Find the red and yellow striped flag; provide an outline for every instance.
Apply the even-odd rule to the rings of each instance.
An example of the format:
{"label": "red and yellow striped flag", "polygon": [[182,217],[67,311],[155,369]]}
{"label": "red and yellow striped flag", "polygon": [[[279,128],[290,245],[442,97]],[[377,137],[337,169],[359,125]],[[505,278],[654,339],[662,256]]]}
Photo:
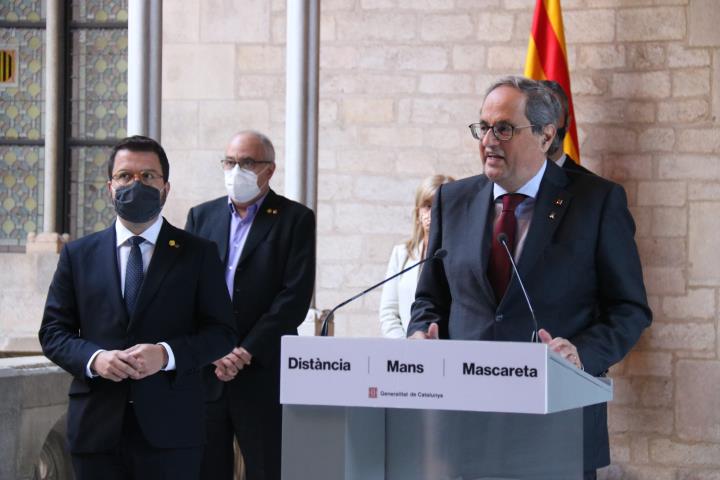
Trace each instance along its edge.
{"label": "red and yellow striped flag", "polygon": [[576,161],[580,163],[579,145],[570,85],[570,81],[560,0],[537,0],[528,47],[524,73],[526,77],[538,80],[553,80],[559,83],[567,94],[571,121],[564,140],[564,151]]}

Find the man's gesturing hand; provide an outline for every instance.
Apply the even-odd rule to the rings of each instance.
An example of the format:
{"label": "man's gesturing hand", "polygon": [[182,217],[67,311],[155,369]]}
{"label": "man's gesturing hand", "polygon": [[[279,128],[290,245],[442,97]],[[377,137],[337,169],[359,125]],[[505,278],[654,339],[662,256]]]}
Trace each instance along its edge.
{"label": "man's gesturing hand", "polygon": [[549,332],[544,329],[540,329],[538,332],[538,336],[543,343],[548,344],[549,348],[560,355],[578,368],[583,369],[582,364],[576,347],[566,339],[561,337],[557,337],[553,338]]}
{"label": "man's gesturing hand", "polygon": [[408,339],[435,339],[435,340],[439,339],[439,328],[437,323],[430,323],[429,327],[427,332],[417,331],[412,334]]}

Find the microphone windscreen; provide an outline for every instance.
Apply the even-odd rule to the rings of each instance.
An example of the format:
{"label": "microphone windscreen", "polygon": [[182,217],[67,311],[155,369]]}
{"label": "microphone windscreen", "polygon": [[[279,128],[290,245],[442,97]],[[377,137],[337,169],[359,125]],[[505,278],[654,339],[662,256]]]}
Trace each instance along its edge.
{"label": "microphone windscreen", "polygon": [[438,259],[442,259],[447,256],[447,250],[445,249],[439,249],[434,253],[433,258]]}

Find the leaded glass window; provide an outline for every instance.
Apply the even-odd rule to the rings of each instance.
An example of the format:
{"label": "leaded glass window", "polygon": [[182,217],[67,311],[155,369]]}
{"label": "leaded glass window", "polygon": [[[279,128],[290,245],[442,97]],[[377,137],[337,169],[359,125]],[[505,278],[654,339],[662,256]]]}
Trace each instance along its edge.
{"label": "leaded glass window", "polygon": [[0,251],[23,251],[28,233],[34,233],[42,226],[44,151],[43,145],[44,123],[44,80],[45,26],[44,3],[39,0],[3,0],[0,4],[0,51],[4,51],[13,56],[12,71],[13,81],[0,83]]}
{"label": "leaded glass window", "polygon": [[[108,226],[114,215],[106,187],[106,164],[112,145],[126,135],[127,97],[127,0],[72,0],[66,4],[65,33],[65,106],[63,150],[58,166],[59,211],[46,213],[57,216],[58,233],[69,232],[74,239]],[[44,138],[45,1],[40,0],[3,0],[0,4],[0,54],[3,62],[12,57],[18,62],[13,83],[0,84],[0,251],[22,250],[28,234],[41,231],[43,222]]]}
{"label": "leaded glass window", "polygon": [[70,136],[68,155],[69,160],[68,209],[68,230],[74,238],[105,228],[111,223],[114,213],[106,187],[107,176],[106,168],[111,146],[126,136],[127,92],[127,0],[74,0],[72,4],[70,29],[71,47],[71,75],[69,117]]}

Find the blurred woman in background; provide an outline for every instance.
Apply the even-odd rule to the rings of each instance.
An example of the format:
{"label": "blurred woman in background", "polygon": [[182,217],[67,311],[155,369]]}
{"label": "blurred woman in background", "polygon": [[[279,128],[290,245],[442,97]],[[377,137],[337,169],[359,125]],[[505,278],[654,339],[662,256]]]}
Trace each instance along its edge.
{"label": "blurred woman in background", "polygon": [[[426,257],[431,218],[431,204],[439,186],[455,179],[445,175],[433,175],[423,180],[416,192],[413,214],[413,230],[411,238],[404,243],[394,246],[387,268],[386,279],[414,263]],[[382,335],[389,338],[405,338],[408,324],[410,320],[410,308],[414,300],[420,268],[411,270],[385,284],[382,291],[379,313]]]}

